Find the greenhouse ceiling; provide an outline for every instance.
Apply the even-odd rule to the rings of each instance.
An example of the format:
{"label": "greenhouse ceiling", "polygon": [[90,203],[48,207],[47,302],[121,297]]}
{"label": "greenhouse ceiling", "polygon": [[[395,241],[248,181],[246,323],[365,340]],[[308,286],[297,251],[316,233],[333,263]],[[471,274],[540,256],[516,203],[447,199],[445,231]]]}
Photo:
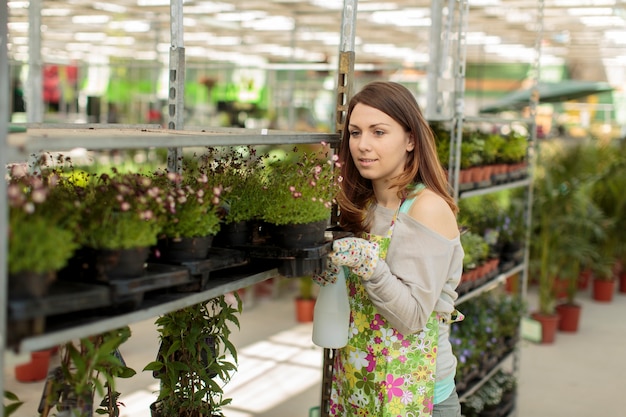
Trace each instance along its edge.
{"label": "greenhouse ceiling", "polygon": [[[626,0],[543,0],[543,9],[538,2],[523,0],[470,0],[464,14],[458,10],[464,2],[439,0],[445,13],[452,4],[453,16],[465,15],[465,54],[467,63],[498,62],[534,63],[539,39],[542,66],[565,63],[576,78],[623,83],[626,70]],[[310,68],[334,65],[338,56],[343,0],[241,0],[229,2],[198,0],[185,0],[183,4],[183,44],[187,60],[202,62],[235,62],[239,65],[264,66],[306,63]],[[41,5],[41,49],[43,62],[107,62],[109,57],[167,62],[171,45],[170,0],[8,0],[9,18],[9,59],[28,61],[29,37],[29,10]],[[404,0],[388,1],[360,0],[358,4],[355,46],[357,66],[425,67],[429,61],[429,45],[431,22],[431,0]]]}

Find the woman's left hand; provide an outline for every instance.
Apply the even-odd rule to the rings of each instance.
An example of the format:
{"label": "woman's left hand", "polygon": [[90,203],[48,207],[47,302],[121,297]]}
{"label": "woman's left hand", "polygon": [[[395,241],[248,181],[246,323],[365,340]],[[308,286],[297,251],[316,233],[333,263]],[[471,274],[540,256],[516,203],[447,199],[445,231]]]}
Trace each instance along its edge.
{"label": "woman's left hand", "polygon": [[350,267],[355,274],[359,276],[365,281],[371,278],[375,270],[379,260],[379,248],[378,244],[364,239],[353,237],[347,237],[333,241],[333,251],[329,256],[329,261],[338,266],[344,265]]}

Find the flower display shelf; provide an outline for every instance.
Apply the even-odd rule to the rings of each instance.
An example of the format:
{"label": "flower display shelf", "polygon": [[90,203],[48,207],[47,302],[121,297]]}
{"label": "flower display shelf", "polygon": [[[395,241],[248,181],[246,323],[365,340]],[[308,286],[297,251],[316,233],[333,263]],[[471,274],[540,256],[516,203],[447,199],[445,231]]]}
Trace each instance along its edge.
{"label": "flower display shelf", "polygon": [[241,266],[248,263],[248,259],[246,253],[240,250],[225,248],[212,247],[209,250],[207,257],[201,260],[176,262],[175,264],[163,261],[162,263],[157,259],[151,260],[156,265],[160,265],[164,266],[169,264],[184,268],[188,274],[188,278],[186,282],[182,282],[173,288],[180,292],[187,292],[200,291],[205,289],[210,278],[210,273],[216,271]]}
{"label": "flower display shelf", "polygon": [[328,241],[315,246],[303,248],[284,248],[276,246],[253,245],[242,247],[250,258],[258,263],[275,266],[281,275],[287,277],[298,277],[321,272],[323,269],[325,256],[332,250],[332,241]]}
{"label": "flower display shelf", "polygon": [[174,288],[178,286],[187,284],[192,280],[187,269],[180,266],[148,263],[143,275],[130,278],[108,280],[107,285],[110,288],[111,294],[112,305],[121,310],[127,310],[132,311],[140,306],[146,293],[166,288]]}
{"label": "flower display shelf", "polygon": [[514,351],[512,350],[503,355],[495,366],[492,366],[486,373],[479,370],[474,374],[472,379],[467,381],[457,381],[457,391],[461,402],[465,401],[470,396],[473,394],[486,382],[501,368],[513,357]]}
{"label": "flower display shelf", "polygon": [[462,197],[464,198],[472,196],[490,193],[505,189],[520,187],[528,185],[530,179],[526,171],[514,177],[508,175],[506,180],[501,180],[497,181],[491,180],[480,182],[468,182],[459,184],[459,192],[463,194]]}
{"label": "flower display shelf", "polygon": [[81,312],[111,305],[111,298],[110,289],[104,286],[77,282],[55,281],[50,286],[46,295],[36,298],[8,299],[8,313],[7,346],[15,346],[22,338],[43,333],[47,327],[47,320],[52,316]]}

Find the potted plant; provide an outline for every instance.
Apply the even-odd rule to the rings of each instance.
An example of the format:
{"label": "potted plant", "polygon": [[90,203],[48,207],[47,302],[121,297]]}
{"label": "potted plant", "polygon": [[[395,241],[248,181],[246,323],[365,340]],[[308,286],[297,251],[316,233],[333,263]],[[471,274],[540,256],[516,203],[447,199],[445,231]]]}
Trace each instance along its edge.
{"label": "potted plant", "polygon": [[219,230],[222,213],[219,209],[222,186],[211,177],[207,164],[208,160],[206,156],[191,159],[184,164],[184,169],[181,173],[158,171],[153,174],[153,180],[165,194],[163,201],[165,210],[160,219],[161,228],[158,243],[159,257],[165,260],[176,262],[192,261],[205,259],[212,244],[213,239]]}
{"label": "potted plant", "polygon": [[80,223],[79,241],[83,247],[82,258],[94,269],[89,273],[92,277],[105,281],[112,278],[126,278],[140,276],[144,273],[146,261],[149,255],[150,247],[156,244],[161,226],[159,220],[162,209],[162,191],[147,174],[135,173],[123,173],[113,168],[111,173],[82,174],[83,180],[75,180],[76,192],[84,196],[84,208]]}
{"label": "potted plant", "polygon": [[262,219],[271,226],[271,234],[277,244],[288,247],[304,247],[324,242],[324,232],[328,225],[332,208],[338,187],[338,160],[326,143],[316,150],[310,151],[301,151],[296,148],[285,157],[279,157],[274,154],[264,160],[265,185],[262,195],[263,208]]}
{"label": "potted plant", "polygon": [[81,339],[76,342],[70,341],[61,346],[61,365],[52,371],[44,389],[46,396],[40,411],[42,417],[47,417],[52,409],[56,409],[58,417],[91,417],[94,410],[94,394],[98,394],[102,401],[97,409],[96,413],[113,417],[119,416],[119,394],[115,389],[116,378],[131,378],[136,372],[125,364],[119,353],[119,348],[131,335],[130,327],[127,326],[95,336]]}
{"label": "potted plant", "polygon": [[626,225],[626,195],[624,191],[626,186],[626,159],[622,148],[610,144],[601,150],[606,159],[610,161],[598,180],[594,184],[592,192],[592,198],[601,209],[606,217],[604,224],[606,234],[605,239],[598,242],[602,258],[611,263],[611,268],[602,267],[595,273],[594,288],[594,299],[598,301],[611,301],[616,281],[614,276],[626,262],[626,246],[623,235]]}
{"label": "potted plant", "polygon": [[530,249],[530,258],[529,267],[532,275],[536,277],[539,289],[538,309],[530,315],[542,324],[542,343],[554,343],[559,318],[556,309],[556,302],[555,283],[559,270],[558,266],[560,253],[559,249],[563,242],[562,232],[564,223],[561,208],[564,198],[564,194],[560,192],[557,182],[548,168],[542,164],[542,170],[535,180],[532,224],[533,228]]}
{"label": "potted plant", "polygon": [[[552,192],[558,200],[553,201],[558,205],[558,211],[554,212],[553,224],[558,225],[558,229],[553,231],[560,236],[554,243],[552,260],[559,275],[555,281],[557,296],[565,299],[556,306],[560,317],[559,330],[573,332],[577,331],[582,306],[575,301],[583,268],[597,267],[600,254],[595,243],[604,239],[605,233],[603,226],[606,221],[605,215],[592,198],[592,191],[600,177],[597,172],[597,168],[602,165],[602,153],[598,152],[596,144],[581,144],[576,146],[554,147],[543,168],[556,188]],[[544,185],[540,181],[539,186]]]}
{"label": "potted plant", "polygon": [[315,306],[316,298],[314,292],[314,282],[311,276],[298,277],[299,293],[295,300],[296,316],[296,320],[299,322],[312,322],[313,318],[313,311]]}
{"label": "potted plant", "polygon": [[[206,417],[223,416],[222,407],[230,403],[230,399],[223,398],[223,385],[230,380],[232,372],[236,371],[237,357],[236,349],[229,339],[232,325],[239,327],[239,321],[237,314],[241,312],[242,305],[238,294],[234,293],[236,305],[231,305],[223,295],[159,317],[156,321],[160,339],[160,345],[156,360],[146,365],[144,370],[151,371],[160,382],[160,388],[157,399],[151,406],[152,416],[169,417]],[[232,360],[228,358],[226,354],[232,355]]]}
{"label": "potted plant", "polygon": [[209,154],[212,160],[210,165],[213,182],[222,185],[221,204],[223,211],[222,223],[217,238],[220,243],[229,246],[245,245],[252,242],[254,227],[254,223],[261,217],[262,209],[262,201],[259,197],[259,193],[263,190],[264,185],[262,179],[262,157],[256,153],[256,149],[248,146],[243,147],[215,148],[209,148]]}
{"label": "potted plant", "polygon": [[9,294],[13,297],[40,297],[45,295],[50,284],[56,279],[58,271],[62,269],[73,255],[78,246],[76,234],[81,204],[77,196],[72,194],[68,180],[55,171],[46,170],[35,173],[24,172],[17,166],[13,166],[10,170],[7,187],[7,200],[9,209],[8,254]]}

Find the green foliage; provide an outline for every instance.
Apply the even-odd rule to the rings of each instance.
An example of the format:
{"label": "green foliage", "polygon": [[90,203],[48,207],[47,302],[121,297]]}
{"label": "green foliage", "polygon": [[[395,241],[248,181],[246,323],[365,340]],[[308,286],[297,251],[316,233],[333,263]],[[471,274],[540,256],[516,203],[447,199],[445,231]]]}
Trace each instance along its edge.
{"label": "green foliage", "polygon": [[508,163],[513,163],[522,162],[526,157],[527,152],[528,144],[527,136],[516,131],[512,131],[507,137],[505,142],[502,147],[501,151],[501,155],[503,162]]}
{"label": "green foliage", "polygon": [[435,136],[437,153],[439,161],[444,168],[448,168],[450,161],[450,130],[442,123],[435,122],[431,122],[430,126]]}
{"label": "green foliage", "polygon": [[487,164],[492,164],[498,162],[501,158],[503,148],[506,142],[505,138],[499,134],[494,133],[486,135],[484,142],[483,149],[483,161]]}
{"label": "green foliage", "polygon": [[[626,229],[626,144],[620,147],[611,145],[599,146],[599,152],[604,161],[598,168],[600,172],[598,180],[593,183],[590,193],[593,201],[605,215],[603,226],[606,233],[604,241],[598,242],[601,254],[606,259],[605,263],[612,263],[618,260],[626,263],[626,240],[623,233]],[[611,280],[606,268],[600,266],[596,269],[596,274]]]}
{"label": "green foliage", "polygon": [[[163,315],[156,320],[160,337],[161,344],[156,360],[146,365],[143,371],[151,371],[160,381],[160,389],[157,399],[157,406],[163,415],[187,417],[196,416],[212,416],[221,415],[221,408],[230,403],[230,399],[223,398],[223,385],[230,380],[232,372],[236,371],[237,357],[236,350],[229,338],[231,333],[230,324],[239,327],[239,320],[237,314],[241,312],[242,305],[238,295],[234,293],[237,304],[232,307],[223,295],[177,311]],[[226,355],[232,355],[232,361]]]}
{"label": "green foliage", "polygon": [[77,183],[77,190],[85,195],[85,207],[80,224],[80,243],[85,246],[96,249],[125,249],[151,246],[156,244],[160,226],[158,219],[164,208],[160,203],[162,197],[162,191],[152,180],[148,175],[133,173],[120,173],[114,170],[112,175],[105,173],[89,175],[85,178],[86,186],[81,190],[81,184]]}
{"label": "green foliage", "polygon": [[460,168],[465,169],[481,165],[483,161],[482,152],[484,141],[482,138],[480,133],[475,131],[467,132],[467,131],[463,133],[463,137],[461,145],[461,151]]}
{"label": "green foliage", "polygon": [[605,158],[594,145],[583,144],[563,147],[554,145],[542,147],[538,159],[538,167],[535,178],[532,225],[532,234],[530,249],[530,271],[539,281],[539,309],[542,314],[555,314],[555,278],[567,279],[569,283],[568,298],[571,303],[577,291],[577,281],[583,267],[596,268],[604,263],[597,243],[605,241],[605,215],[592,198],[592,191],[601,178],[598,174]]}
{"label": "green foliage", "polygon": [[76,237],[78,220],[81,214],[81,204],[76,195],[72,195],[69,181],[56,171],[48,170],[37,173],[22,173],[14,166],[10,172],[7,187],[7,197],[9,209],[8,258],[8,269],[11,274],[27,271],[42,273],[56,271],[64,267],[78,246]]}
{"label": "green foliage", "polygon": [[131,329],[127,326],[92,337],[83,338],[76,342],[71,341],[62,345],[61,377],[54,381],[51,393],[47,400],[49,404],[56,404],[58,408],[71,402],[79,410],[89,409],[88,405],[93,403],[94,391],[105,399],[96,413],[103,415],[107,415],[112,417],[119,416],[119,404],[117,400],[119,395],[115,390],[116,378],[131,378],[136,372],[127,366],[116,353],[118,349],[131,335]]}
{"label": "green foliage", "polygon": [[484,262],[487,258],[489,254],[489,246],[483,237],[476,233],[467,231],[461,234],[461,244],[464,250],[464,254],[463,265],[465,270],[474,268]]}
{"label": "green foliage", "polygon": [[475,417],[480,416],[482,411],[486,408],[494,408],[501,404],[504,394],[512,391],[516,388],[517,384],[516,378],[513,374],[499,369],[493,376],[463,403],[463,414],[468,417]]}
{"label": "green foliage", "polygon": [[4,413],[3,415],[6,417],[10,416],[15,412],[23,405],[23,401],[20,401],[16,394],[10,391],[4,390],[4,399],[9,401],[8,403],[3,405]]}
{"label": "green foliage", "polygon": [[324,220],[329,218],[335,197],[338,190],[338,165],[336,156],[330,156],[330,149],[327,145],[316,151],[300,151],[294,147],[293,154],[283,158],[271,156],[264,160],[265,186],[261,196],[263,204],[262,218],[269,223],[277,225],[292,224],[302,224]]}
{"label": "green foliage", "polygon": [[223,188],[209,173],[207,154],[199,158],[195,158],[184,164],[185,169],[182,174],[162,171],[158,171],[153,174],[153,179],[165,196],[163,200],[164,204],[164,213],[160,220],[162,237],[173,238],[189,238],[216,235],[219,230],[222,215],[219,210],[220,198]]}
{"label": "green foliage", "polygon": [[483,293],[469,303],[463,304],[462,312],[465,316],[464,320],[458,323],[454,323],[450,328],[450,342],[458,360],[457,367],[457,380],[462,380],[465,375],[476,369],[481,367],[486,352],[502,355],[513,349],[513,342],[519,338],[520,324],[522,316],[526,313],[527,306],[521,296],[496,292]]}
{"label": "green foliage", "polygon": [[252,220],[259,218],[262,212],[262,200],[258,197],[264,187],[261,175],[262,171],[262,157],[258,156],[254,148],[241,146],[242,147],[214,148],[209,148],[208,152],[213,162],[210,166],[213,183],[221,184],[223,188],[222,199],[225,212],[224,220],[226,224]]}

